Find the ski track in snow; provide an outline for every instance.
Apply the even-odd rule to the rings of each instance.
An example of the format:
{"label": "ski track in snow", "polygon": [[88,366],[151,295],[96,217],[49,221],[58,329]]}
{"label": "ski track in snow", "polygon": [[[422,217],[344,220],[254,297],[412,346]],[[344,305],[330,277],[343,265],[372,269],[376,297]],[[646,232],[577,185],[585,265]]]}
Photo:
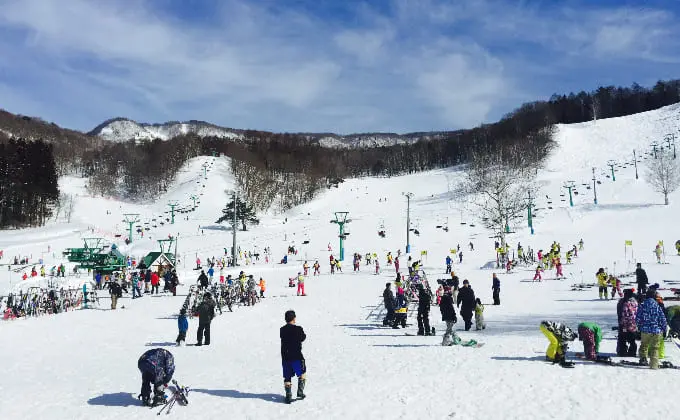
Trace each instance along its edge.
{"label": "ski track in snow", "polygon": [[[137,419],[155,417],[155,412],[139,406],[140,375],[135,364],[140,354],[153,347],[169,347],[176,359],[175,379],[191,388],[189,406],[175,406],[170,415],[178,419],[230,417],[242,419],[291,418],[580,419],[597,411],[599,418],[626,418],[630,412],[630,402],[643,400],[646,417],[671,418],[675,408],[671,383],[677,380],[678,371],[600,366],[576,359],[576,369],[563,369],[543,361],[547,342],[537,327],[542,319],[560,320],[575,328],[580,321],[597,321],[604,331],[601,353],[615,354],[616,302],[598,300],[596,288],[571,292],[571,283],[592,283],[598,266],[619,273],[632,271],[635,259],[645,264],[651,283],[679,279],[673,247],[680,192],[672,194],[670,207],[641,180],[635,180],[633,166],[619,170],[616,182],[599,175],[608,159],[623,159],[625,149],[643,148],[678,123],[676,106],[624,118],[558,127],[558,146],[537,178],[538,214],[533,237],[523,225],[509,236],[509,243],[546,249],[553,240],[561,242],[563,251],[583,237],[586,249],[564,269],[567,279],[531,283],[532,268],[500,274],[502,306],[485,306],[486,331],[457,332],[464,339],[473,338],[486,344],[483,348],[440,347],[444,325],[435,306],[430,315],[437,337],[405,336],[416,331],[415,312],[409,315],[410,328],[396,330],[379,327],[382,315],[381,294],[385,283],[394,279],[394,267],[385,265],[385,252],[405,248],[406,204],[401,192],[412,191],[412,223],[421,235],[410,234],[414,255],[429,251],[423,265],[434,288],[448,250],[460,244],[465,260],[453,268],[461,278],[468,278],[483,303],[491,302],[491,272],[479,268],[493,259],[493,240],[474,216],[474,208],[448,200],[447,176],[458,180],[462,174],[454,168],[391,178],[351,179],[285,214],[263,214],[260,225],[237,235],[242,249],[272,247],[274,262],[241,268],[267,280],[267,297],[254,307],[238,307],[214,318],[211,346],[175,348],[176,314],[198,274],[192,269],[195,256],[220,256],[231,243],[231,231],[198,228],[213,225],[228,200],[224,190],[234,186],[228,159],[203,157],[190,160],[170,190],[153,203],[128,203],[89,196],[80,178],[62,178],[61,189],[76,196],[77,206],[71,222],[53,222],[42,228],[1,232],[0,246],[5,252],[4,264],[15,255],[43,257],[47,269],[60,262],[63,248],[82,246],[82,237],[101,236],[118,244],[123,252],[138,256],[159,248],[155,240],[179,233],[180,285],[177,297],[149,296],[136,300],[122,298],[116,311],[108,310],[109,298],[101,299],[100,308],[0,323],[0,346],[5,380],[0,383],[0,412],[3,419],[43,418],[48,419]],[[308,364],[307,399],[283,405],[278,332],[285,310],[293,308],[308,337],[302,348]],[[177,199],[182,207],[191,202],[188,195],[201,193],[198,211],[176,216],[176,224],[157,227],[127,246],[115,234],[126,235],[121,213],[141,213],[142,223],[165,213],[167,200]],[[337,226],[330,223],[334,210],[351,212],[343,274],[328,275],[328,242],[337,250]],[[306,280],[307,297],[297,297],[286,279],[300,271],[304,259],[320,261],[323,275]],[[383,273],[375,276],[373,267],[361,266],[361,273],[352,273],[351,253],[378,252]],[[0,265],[0,291],[21,289],[40,281],[21,281],[20,275]],[[591,179],[590,164],[598,165],[598,206],[592,205],[592,192],[580,184]],[[652,251],[657,240],[665,240],[667,265],[654,265]],[[576,180],[578,192],[571,209],[560,185],[567,180]],[[277,264],[291,243],[301,250],[286,266]],[[666,359],[680,365],[680,349],[666,342]],[[197,321],[191,318],[187,343],[194,343]],[[214,161],[206,180],[202,180],[202,165]],[[624,257],[624,240],[633,240],[634,261],[629,247]],[[379,238],[376,231],[384,221],[387,238]],[[448,218],[449,233],[435,228]],[[574,341],[569,351],[583,351],[580,341]],[[69,284],[80,285],[86,278],[69,278]],[[547,210],[546,194],[552,199],[553,210]],[[475,252],[466,246],[472,239]]]}

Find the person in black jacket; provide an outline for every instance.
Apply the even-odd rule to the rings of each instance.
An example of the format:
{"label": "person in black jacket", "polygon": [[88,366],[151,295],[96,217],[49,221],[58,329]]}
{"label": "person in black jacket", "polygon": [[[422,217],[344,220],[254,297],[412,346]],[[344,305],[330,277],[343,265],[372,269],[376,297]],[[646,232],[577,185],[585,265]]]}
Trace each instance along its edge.
{"label": "person in black jacket", "polygon": [[206,292],[203,300],[198,307],[199,320],[199,324],[197,332],[197,342],[196,346],[202,346],[203,337],[205,337],[205,345],[210,345],[210,324],[215,314],[214,309],[216,304],[209,292]]}
{"label": "person in black jacket", "polygon": [[429,322],[429,314],[431,303],[431,298],[429,294],[425,289],[422,284],[418,284],[418,311],[417,315],[418,327],[418,335],[423,335],[427,336],[431,335],[431,332]]}
{"label": "person in black jacket", "polygon": [[119,283],[115,281],[111,281],[109,284],[109,290],[111,297],[111,309],[114,310],[116,309],[117,303],[118,298],[122,297],[122,289]]}
{"label": "person in black jacket", "polygon": [[494,305],[500,305],[500,281],[497,276],[496,273],[493,273],[492,282],[492,288]]}
{"label": "person in black jacket", "polygon": [[395,302],[395,298],[393,293],[391,289],[391,283],[388,282],[383,293],[383,299],[385,308],[387,313],[383,321],[383,326],[388,326],[392,325],[394,318]]}
{"label": "person in black jacket", "polygon": [[472,318],[473,314],[476,304],[476,298],[473,290],[470,286],[467,279],[463,281],[463,287],[459,291],[457,299],[457,304],[460,309],[460,314],[464,321],[465,325],[465,331],[469,331],[471,327],[472,323]]}
{"label": "person in black jacket", "polygon": [[201,272],[201,273],[198,278],[199,287],[202,289],[206,289],[209,285],[209,279],[203,269]]}
{"label": "person in black jacket", "polygon": [[446,322],[446,331],[443,338],[442,343],[443,346],[449,346],[454,344],[458,340],[452,326],[457,322],[457,318],[454,306],[451,287],[447,286],[444,289],[444,293],[441,298],[440,305],[440,310],[442,318],[442,321]]}
{"label": "person in black jacket", "polygon": [[301,350],[302,344],[306,339],[306,335],[302,327],[296,325],[296,313],[292,310],[288,310],[285,314],[286,325],[280,328],[281,349],[282,367],[284,380],[285,394],[285,402],[289,405],[292,401],[292,385],[291,381],[293,376],[298,376],[297,399],[303,399],[307,396],[304,393],[306,370],[305,360]]}
{"label": "person in black jacket", "polygon": [[647,290],[647,286],[649,283],[647,275],[645,270],[641,267],[641,263],[637,263],[637,267],[635,272],[636,276],[636,282],[638,287],[638,291],[639,295],[644,296]]}

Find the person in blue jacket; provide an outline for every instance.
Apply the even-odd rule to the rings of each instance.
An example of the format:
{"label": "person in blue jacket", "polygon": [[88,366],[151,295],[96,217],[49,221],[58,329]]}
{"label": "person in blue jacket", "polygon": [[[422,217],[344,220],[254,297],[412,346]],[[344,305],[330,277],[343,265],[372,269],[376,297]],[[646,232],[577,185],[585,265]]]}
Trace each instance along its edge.
{"label": "person in blue jacket", "polygon": [[208,269],[207,273],[209,277],[210,281],[211,282],[212,282],[214,273],[214,270],[212,266]]}
{"label": "person in blue jacket", "polygon": [[[636,322],[638,329],[641,333],[641,344],[639,349],[640,365],[649,365],[651,369],[659,369],[659,344],[662,337],[666,332],[667,328],[667,321],[664,312],[656,300],[656,289],[647,289],[646,297],[643,302],[639,305],[636,316]],[[649,363],[646,357],[649,355]]]}
{"label": "person in blue jacket", "polygon": [[186,314],[186,309],[182,308],[178,317],[178,328],[179,332],[176,341],[178,346],[184,346],[186,339],[186,334],[188,330],[188,320]]}
{"label": "person in blue jacket", "polygon": [[101,273],[97,272],[96,277],[95,275],[96,287],[97,289],[101,289],[101,281],[102,277]]}
{"label": "person in blue jacket", "polygon": [[445,262],[446,262],[446,274],[447,274],[451,273],[452,267],[451,268],[452,262],[452,261],[451,257],[447,255]]}
{"label": "person in blue jacket", "polygon": [[[174,357],[169,351],[161,348],[157,348],[146,351],[138,360],[138,368],[142,374],[142,385],[139,397],[145,405],[150,406],[164,404],[166,400],[165,391],[167,385],[171,380],[175,370]],[[154,393],[153,400],[151,398],[152,384]]]}

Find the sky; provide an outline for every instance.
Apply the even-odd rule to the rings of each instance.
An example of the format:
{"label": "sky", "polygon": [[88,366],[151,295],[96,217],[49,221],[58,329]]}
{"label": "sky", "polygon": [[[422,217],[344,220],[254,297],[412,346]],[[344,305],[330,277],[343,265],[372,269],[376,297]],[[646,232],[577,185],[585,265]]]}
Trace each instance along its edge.
{"label": "sky", "polygon": [[627,1],[623,0],[366,0],[0,0],[0,109],[41,118],[65,127],[88,131],[110,117],[124,117],[147,123],[195,119],[235,128],[291,132],[332,132],[343,134],[362,132],[408,132],[468,128],[495,121],[525,102],[549,98],[551,94],[594,89],[601,85],[652,85],[659,79],[680,78],[680,0]]}

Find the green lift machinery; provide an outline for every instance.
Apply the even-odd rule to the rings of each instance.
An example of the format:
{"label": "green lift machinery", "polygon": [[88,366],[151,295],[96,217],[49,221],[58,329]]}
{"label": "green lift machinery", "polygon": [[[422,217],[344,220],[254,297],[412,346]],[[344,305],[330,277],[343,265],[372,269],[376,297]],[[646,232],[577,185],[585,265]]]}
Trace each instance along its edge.
{"label": "green lift machinery", "polygon": [[106,273],[110,273],[121,270],[126,267],[126,257],[120,252],[114,243],[109,247],[104,245],[104,238],[84,238],[84,246],[81,248],[67,248],[62,254],[67,257],[69,262],[75,262],[79,268],[91,270],[94,272]]}

